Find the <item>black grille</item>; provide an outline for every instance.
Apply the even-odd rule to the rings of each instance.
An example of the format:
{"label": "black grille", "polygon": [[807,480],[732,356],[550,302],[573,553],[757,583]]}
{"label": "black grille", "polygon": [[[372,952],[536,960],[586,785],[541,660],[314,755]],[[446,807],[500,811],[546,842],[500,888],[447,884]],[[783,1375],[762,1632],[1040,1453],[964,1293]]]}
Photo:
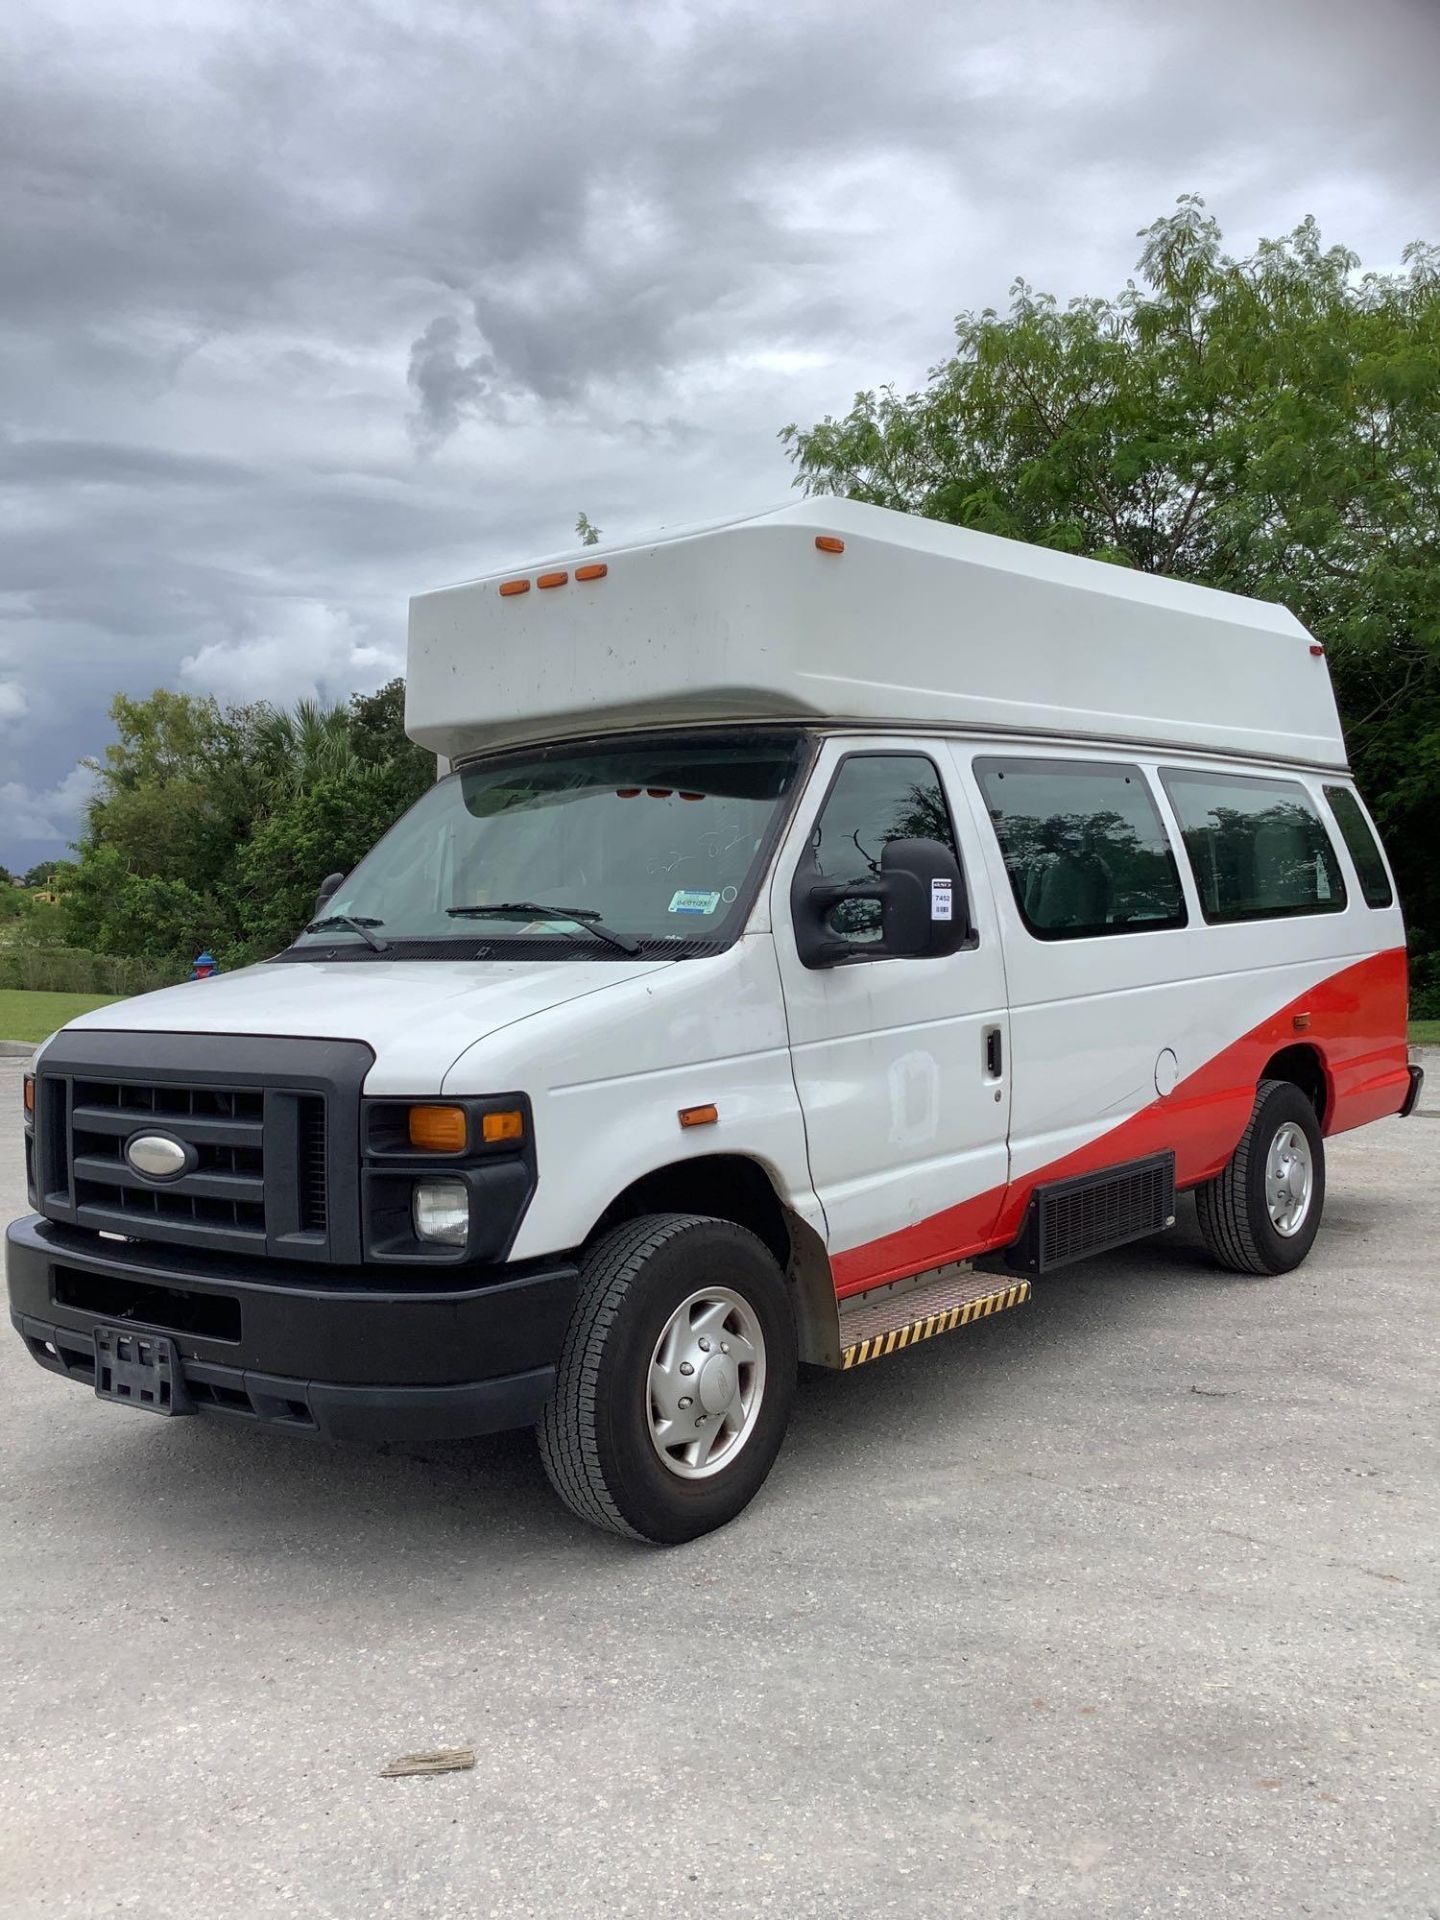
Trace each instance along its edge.
{"label": "black grille", "polygon": [[[304,1038],[74,1028],[58,1034],[38,1063],[35,1168],[40,1211],[52,1220],[150,1243],[202,1249],[218,1257],[267,1256],[283,1263],[347,1264],[359,1261],[359,1096],[374,1054],[362,1043]],[[127,1144],[146,1132],[167,1135],[185,1149],[185,1165],[167,1179],[139,1171],[126,1158]]]}
{"label": "black grille", "polygon": [[1173,1223],[1175,1208],[1174,1154],[1165,1153],[1036,1189],[1021,1238],[1004,1255],[1005,1266],[1039,1274],[1161,1230]]}
{"label": "black grille", "polygon": [[[76,1206],[87,1220],[103,1213],[120,1230],[141,1232],[155,1221],[185,1228],[196,1240],[218,1231],[230,1242],[241,1236],[263,1246],[265,1235],[264,1141],[264,1095],[262,1089],[149,1084],[78,1078],[72,1083],[70,1119],[72,1176]],[[128,1141],[149,1131],[172,1136],[193,1150],[194,1167],[175,1178],[159,1182],[132,1168],[125,1156]]]}
{"label": "black grille", "polygon": [[100,1316],[107,1322],[131,1322],[237,1343],[241,1336],[241,1309],[239,1299],[230,1295],[176,1288],[140,1281],[122,1273],[108,1274],[57,1264],[52,1270],[52,1294],[56,1303]]}
{"label": "black grille", "polygon": [[326,1106],[322,1096],[302,1096],[298,1103],[299,1210],[301,1230],[324,1233],[328,1226]]}

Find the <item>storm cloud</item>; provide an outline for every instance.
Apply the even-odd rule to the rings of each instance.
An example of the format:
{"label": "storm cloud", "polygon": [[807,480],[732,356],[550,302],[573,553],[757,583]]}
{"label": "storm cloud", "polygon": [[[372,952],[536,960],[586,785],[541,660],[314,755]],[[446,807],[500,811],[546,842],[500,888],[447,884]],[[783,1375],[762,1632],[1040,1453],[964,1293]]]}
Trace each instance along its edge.
{"label": "storm cloud", "polygon": [[1440,10],[1428,0],[1213,2],[1203,10],[1106,0],[988,6],[956,0],[560,4],[560,0],[165,6],[158,0],[24,0],[6,11],[0,114],[0,859],[15,867],[61,848],[87,789],[74,763],[104,746],[108,697],[164,685],[278,700],[374,685],[400,667],[408,592],[563,545],[582,506],[611,536],[776,501],[790,484],[776,429],[846,406],[855,389],[889,379],[913,385],[945,351],[955,310],[1002,302],[1016,273],[1063,295],[1113,288],[1133,266],[1136,231],[1187,190],[1203,192],[1236,247],[1316,213],[1327,235],[1385,267],[1413,236],[1438,237]]}

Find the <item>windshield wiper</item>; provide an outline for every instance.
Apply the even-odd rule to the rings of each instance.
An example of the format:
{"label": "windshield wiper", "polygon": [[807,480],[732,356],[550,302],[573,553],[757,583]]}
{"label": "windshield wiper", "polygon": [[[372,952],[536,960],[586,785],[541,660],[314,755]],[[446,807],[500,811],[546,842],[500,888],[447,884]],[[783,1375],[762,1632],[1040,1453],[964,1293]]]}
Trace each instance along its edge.
{"label": "windshield wiper", "polygon": [[527,902],[502,903],[453,907],[446,910],[451,917],[472,918],[555,919],[571,921],[621,951],[632,955],[640,953],[639,942],[604,925],[595,910],[570,908]]}
{"label": "windshield wiper", "polygon": [[357,932],[375,952],[387,952],[389,943],[375,935],[370,929],[384,925],[383,920],[345,914],[335,914],[318,919],[308,924],[304,929],[305,933],[313,934],[336,928],[345,928]]}

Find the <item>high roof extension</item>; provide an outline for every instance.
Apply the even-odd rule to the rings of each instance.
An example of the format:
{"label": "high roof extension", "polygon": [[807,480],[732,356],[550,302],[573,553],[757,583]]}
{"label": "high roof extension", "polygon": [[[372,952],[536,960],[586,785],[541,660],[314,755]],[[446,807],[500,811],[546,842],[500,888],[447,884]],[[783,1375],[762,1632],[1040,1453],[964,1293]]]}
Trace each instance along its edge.
{"label": "high roof extension", "polygon": [[1285,608],[844,500],[819,496],[760,515],[611,548],[593,547],[414,598],[410,610],[406,728],[420,744],[454,760],[497,747],[631,728],[741,720],[805,721],[1126,742],[1343,768],[1347,758],[1326,664],[1305,628]]}

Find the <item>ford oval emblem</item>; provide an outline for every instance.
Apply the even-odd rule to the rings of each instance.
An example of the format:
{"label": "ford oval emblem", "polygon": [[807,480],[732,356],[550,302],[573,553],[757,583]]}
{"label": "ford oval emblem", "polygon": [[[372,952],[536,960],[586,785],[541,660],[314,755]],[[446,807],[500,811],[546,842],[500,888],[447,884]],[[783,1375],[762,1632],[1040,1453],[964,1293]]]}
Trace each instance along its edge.
{"label": "ford oval emblem", "polygon": [[143,1133],[132,1136],[125,1148],[125,1159],[133,1170],[149,1178],[160,1180],[176,1178],[190,1170],[196,1162],[194,1150],[171,1136],[158,1133]]}

